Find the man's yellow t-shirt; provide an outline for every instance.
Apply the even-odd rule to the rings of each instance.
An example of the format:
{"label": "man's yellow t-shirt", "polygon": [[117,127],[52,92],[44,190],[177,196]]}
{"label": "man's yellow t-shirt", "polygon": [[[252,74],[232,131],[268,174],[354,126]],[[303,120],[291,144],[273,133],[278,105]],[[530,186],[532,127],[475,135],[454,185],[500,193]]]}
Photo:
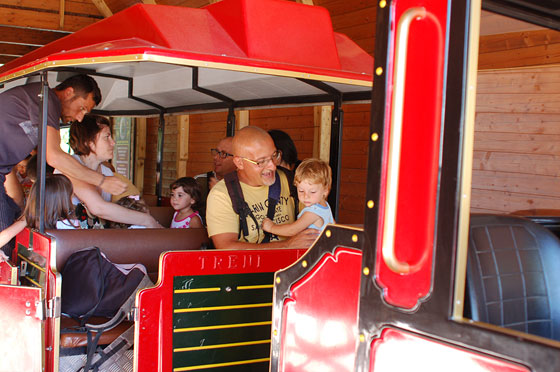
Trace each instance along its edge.
{"label": "man's yellow t-shirt", "polygon": [[[225,233],[239,233],[239,217],[233,209],[231,199],[228,193],[225,181],[221,180],[213,187],[208,196],[206,216],[207,218],[207,228],[209,236]],[[267,215],[268,207],[268,194],[269,186],[264,186],[254,187],[240,182],[244,198],[256,219],[258,223],[256,227],[254,220],[250,217],[247,218],[247,223],[249,235],[246,239],[241,235],[239,241],[247,241],[251,243],[260,243],[264,238],[264,232],[262,229],[262,222]],[[291,197],[287,178],[283,172],[278,172],[281,183],[281,189],[280,198],[276,207],[274,222],[278,224],[291,223],[295,221],[294,201]],[[270,241],[283,240],[286,238],[272,235]]]}

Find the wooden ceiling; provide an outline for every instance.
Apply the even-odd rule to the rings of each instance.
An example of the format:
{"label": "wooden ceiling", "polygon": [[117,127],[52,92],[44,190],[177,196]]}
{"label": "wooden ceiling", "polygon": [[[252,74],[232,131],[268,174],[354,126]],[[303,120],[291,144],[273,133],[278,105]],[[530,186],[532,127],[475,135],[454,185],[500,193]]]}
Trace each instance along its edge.
{"label": "wooden ceiling", "polygon": [[[199,8],[220,0],[0,0],[0,64],[4,64],[37,48],[71,33],[138,3],[172,5]],[[298,2],[312,5],[313,0],[295,0]]]}

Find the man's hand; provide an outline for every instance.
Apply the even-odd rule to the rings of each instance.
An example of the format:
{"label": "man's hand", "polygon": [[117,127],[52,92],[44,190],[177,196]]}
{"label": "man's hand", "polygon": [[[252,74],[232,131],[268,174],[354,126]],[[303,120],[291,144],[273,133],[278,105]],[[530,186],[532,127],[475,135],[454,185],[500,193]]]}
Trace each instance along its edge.
{"label": "man's hand", "polygon": [[106,176],[100,186],[104,191],[108,192],[113,195],[117,195],[121,194],[125,192],[127,188],[127,184],[119,179],[113,176]]}
{"label": "man's hand", "polygon": [[320,234],[319,230],[308,228],[295,235],[286,241],[285,242],[287,248],[298,249],[306,249],[310,247]]}

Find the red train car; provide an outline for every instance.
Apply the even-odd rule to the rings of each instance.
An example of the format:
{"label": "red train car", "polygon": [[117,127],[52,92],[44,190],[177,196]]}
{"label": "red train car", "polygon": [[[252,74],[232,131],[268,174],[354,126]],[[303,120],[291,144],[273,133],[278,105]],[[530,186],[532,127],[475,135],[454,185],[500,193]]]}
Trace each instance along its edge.
{"label": "red train car", "polygon": [[[448,371],[560,371],[560,320],[557,308],[558,289],[554,265],[560,253],[560,244],[550,231],[529,220],[511,216],[470,215],[470,200],[480,8],[490,10],[560,30],[560,17],[557,4],[522,0],[458,1],[384,0],[378,3],[374,60],[343,35],[333,34],[328,15],[323,9],[277,0],[225,0],[202,9],[138,5],[43,48],[0,69],[4,89],[24,83],[29,76],[40,76],[45,86],[70,72],[87,72],[97,79],[105,97],[97,112],[108,115],[160,115],[198,111],[229,110],[228,132],[234,132],[233,114],[236,109],[276,105],[333,104],[331,163],[334,173],[335,204],[340,174],[340,140],[343,129],[341,103],[372,99],[364,227],[329,225],[309,250],[195,251],[207,238],[204,231],[189,231],[189,236],[160,237],[155,230],[145,230],[134,237],[147,242],[147,267],[158,279],[156,286],[139,292],[134,318],[135,338],[133,357],[135,371]],[[66,255],[86,243],[99,245],[115,262],[129,258],[116,252],[115,245],[139,243],[123,231],[101,237],[97,232],[26,231],[18,236],[18,258],[13,267],[1,266],[0,319],[11,326],[0,330],[1,371],[57,371],[61,366],[60,272]],[[182,27],[187,19],[191,29],[206,32],[187,32]],[[12,273],[19,268],[19,281]]]}

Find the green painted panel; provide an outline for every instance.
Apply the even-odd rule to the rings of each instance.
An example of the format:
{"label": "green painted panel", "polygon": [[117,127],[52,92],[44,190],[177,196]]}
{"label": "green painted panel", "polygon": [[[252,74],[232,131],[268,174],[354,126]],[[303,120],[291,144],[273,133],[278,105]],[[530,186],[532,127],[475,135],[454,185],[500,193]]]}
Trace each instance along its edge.
{"label": "green painted panel", "polygon": [[274,273],[250,273],[244,274],[185,276],[174,278],[173,309],[173,371],[210,370],[214,372],[223,371],[268,371],[270,348],[273,284]]}

